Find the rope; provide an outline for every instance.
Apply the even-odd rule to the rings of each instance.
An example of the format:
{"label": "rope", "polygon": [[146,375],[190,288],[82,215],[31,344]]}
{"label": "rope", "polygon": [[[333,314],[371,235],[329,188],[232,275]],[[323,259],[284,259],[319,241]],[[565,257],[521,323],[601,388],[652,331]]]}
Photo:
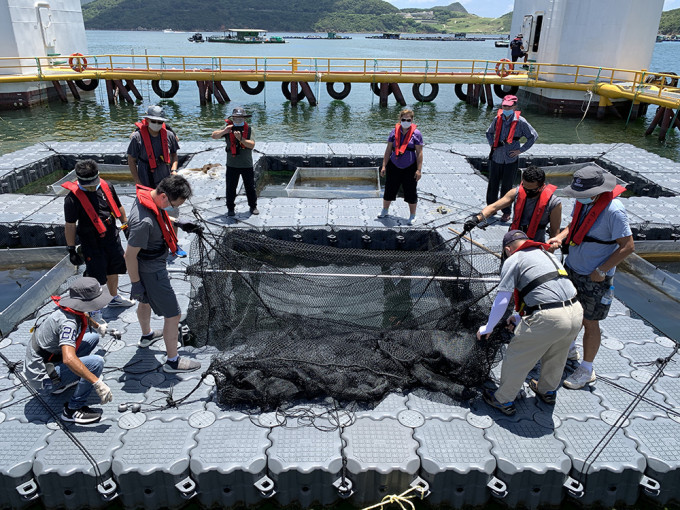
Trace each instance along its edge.
{"label": "rope", "polygon": [[624,127],[624,131],[626,129],[629,123],[632,112],[635,102],[637,96],[644,82],[644,77],[647,71],[643,71],[640,80],[640,82],[636,88],[633,100],[631,102],[631,106],[629,110],[628,116]]}
{"label": "rope", "polygon": [[[422,487],[418,486],[414,486],[397,495],[387,495],[378,503],[364,508],[361,510],[370,510],[378,508],[383,509],[386,505],[397,504],[402,510],[406,510],[408,508],[411,510],[416,510],[415,506],[411,500],[419,496],[422,501],[425,494]],[[413,492],[417,492],[420,494],[409,494]]]}

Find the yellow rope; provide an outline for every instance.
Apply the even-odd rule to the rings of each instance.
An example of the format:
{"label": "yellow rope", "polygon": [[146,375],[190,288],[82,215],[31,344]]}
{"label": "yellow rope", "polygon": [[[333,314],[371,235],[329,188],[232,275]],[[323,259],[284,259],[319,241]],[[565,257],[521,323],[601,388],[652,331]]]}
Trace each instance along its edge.
{"label": "yellow rope", "polygon": [[394,504],[398,504],[401,510],[407,510],[407,505],[410,510],[415,510],[415,505],[409,500],[418,496],[418,494],[414,494],[407,496],[410,492],[418,491],[421,501],[424,497],[424,492],[422,487],[418,486],[414,486],[398,495],[387,495],[378,503],[364,508],[361,510],[370,510],[378,508],[382,509],[387,505]]}

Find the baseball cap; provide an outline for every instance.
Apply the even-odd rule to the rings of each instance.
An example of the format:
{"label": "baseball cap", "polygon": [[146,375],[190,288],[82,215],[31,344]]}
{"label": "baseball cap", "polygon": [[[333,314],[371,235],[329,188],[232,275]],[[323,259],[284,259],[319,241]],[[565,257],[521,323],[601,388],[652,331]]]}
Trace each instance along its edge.
{"label": "baseball cap", "polygon": [[526,233],[520,230],[511,230],[505,234],[503,238],[503,248],[515,241],[522,240],[528,240],[528,237]]}

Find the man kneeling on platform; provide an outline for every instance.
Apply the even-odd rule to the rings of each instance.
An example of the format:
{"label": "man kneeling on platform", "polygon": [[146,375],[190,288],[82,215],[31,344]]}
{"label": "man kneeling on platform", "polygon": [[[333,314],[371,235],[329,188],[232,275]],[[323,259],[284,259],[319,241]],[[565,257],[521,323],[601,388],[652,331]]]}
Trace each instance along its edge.
{"label": "man kneeling on platform", "polygon": [[[167,360],[163,367],[164,371],[169,373],[194,371],[200,368],[200,363],[178,355],[177,346],[181,311],[166,268],[168,253],[176,254],[178,247],[177,238],[173,226],[173,222],[187,233],[201,233],[203,228],[192,222],[169,217],[167,210],[179,208],[192,194],[191,187],[186,179],[178,175],[172,175],[163,179],[154,190],[137,184],[136,198],[130,210],[128,221],[129,238],[125,258],[131,283],[131,296],[139,301],[137,314],[142,333],[138,346],[144,348],[148,347],[163,336],[167,354]],[[163,331],[154,332],[151,328],[150,322],[152,310],[164,319]]]}
{"label": "man kneeling on platform", "polygon": [[91,354],[106,331],[106,325],[99,325],[90,318],[90,313],[100,309],[108,304],[112,298],[106,287],[101,285],[95,278],[81,277],[70,286],[68,297],[61,298],[54,296],[52,298],[57,307],[35,330],[27,347],[24,369],[24,376],[35,390],[60,394],[73,386],[77,386],[69,402],[65,403],[61,417],[63,421],[81,424],[97,423],[101,418],[101,412],[89,408],[86,404],[90,392],[94,388],[102,404],[112,401],[113,397],[111,390],[103,381],[101,375],[105,361],[101,356]]}
{"label": "man kneeling on platform", "polygon": [[485,390],[483,395],[484,401],[508,415],[516,414],[514,401],[528,374],[540,359],[541,369],[539,381],[531,380],[529,386],[541,400],[549,404],[554,404],[556,391],[560,384],[570,345],[579,332],[583,318],[583,310],[576,297],[576,289],[569,279],[564,268],[555,256],[548,252],[550,245],[529,240],[524,231],[512,230],[503,237],[502,265],[498,291],[486,325],[479,327],[477,338],[487,337],[505,313],[513,293],[517,312],[508,319],[508,324],[515,329],[515,336],[508,346],[503,362],[499,388],[495,391]]}

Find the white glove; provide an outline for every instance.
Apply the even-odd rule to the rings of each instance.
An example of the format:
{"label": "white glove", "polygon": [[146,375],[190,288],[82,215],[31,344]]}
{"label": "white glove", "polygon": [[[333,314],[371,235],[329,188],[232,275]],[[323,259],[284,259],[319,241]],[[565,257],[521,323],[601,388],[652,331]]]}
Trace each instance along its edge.
{"label": "white glove", "polygon": [[484,325],[479,327],[477,334],[477,336],[476,334],[478,340],[481,340],[481,337],[490,333],[490,332],[492,332],[487,330],[487,326],[486,324]]}
{"label": "white glove", "polygon": [[520,323],[521,319],[521,317],[519,313],[515,311],[508,317],[507,322],[508,325],[512,325],[516,326]]}
{"label": "white glove", "polygon": [[101,337],[104,337],[106,334],[108,329],[107,328],[107,324],[99,324],[97,328],[97,331]]}
{"label": "white glove", "polygon": [[105,384],[100,376],[98,380],[93,384],[95,390],[100,399],[100,404],[105,404],[113,400],[113,395],[111,390],[109,386]]}

